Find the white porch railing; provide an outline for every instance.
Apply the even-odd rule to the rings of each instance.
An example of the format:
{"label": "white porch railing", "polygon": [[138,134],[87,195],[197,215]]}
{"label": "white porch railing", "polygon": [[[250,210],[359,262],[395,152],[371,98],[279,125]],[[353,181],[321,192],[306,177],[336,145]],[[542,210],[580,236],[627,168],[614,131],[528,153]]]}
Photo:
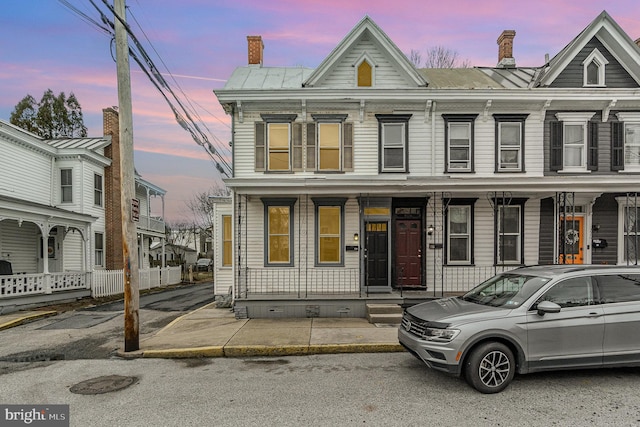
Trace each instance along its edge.
{"label": "white porch railing", "polygon": [[5,298],[45,294],[50,294],[55,292],[87,288],[89,273],[83,272],[58,272],[60,273],[38,274],[17,274],[0,276],[0,298]]}
{"label": "white porch railing", "polygon": [[158,232],[163,233],[165,232],[165,224],[164,220],[160,218],[156,218],[143,215],[140,215],[139,220],[136,226],[145,230]]}
{"label": "white porch railing", "polygon": [[[175,267],[167,267],[163,268],[159,267],[144,269],[139,269],[139,290],[147,290],[153,288],[165,286],[181,282],[181,266]],[[123,270],[97,270],[93,272],[92,293],[92,297],[102,297],[124,293],[124,274]]]}

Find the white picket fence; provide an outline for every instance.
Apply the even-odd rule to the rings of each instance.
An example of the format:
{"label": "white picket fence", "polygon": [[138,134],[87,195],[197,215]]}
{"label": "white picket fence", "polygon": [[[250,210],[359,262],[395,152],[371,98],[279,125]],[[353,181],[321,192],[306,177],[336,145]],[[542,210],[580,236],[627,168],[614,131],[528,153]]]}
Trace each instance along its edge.
{"label": "white picket fence", "polygon": [[[95,270],[92,274],[92,284],[91,288],[93,297],[102,297],[124,293],[124,274],[123,270]],[[139,290],[148,290],[152,288],[160,287],[180,283],[181,279],[181,266],[167,267],[163,268],[159,267],[143,269],[139,269]]]}

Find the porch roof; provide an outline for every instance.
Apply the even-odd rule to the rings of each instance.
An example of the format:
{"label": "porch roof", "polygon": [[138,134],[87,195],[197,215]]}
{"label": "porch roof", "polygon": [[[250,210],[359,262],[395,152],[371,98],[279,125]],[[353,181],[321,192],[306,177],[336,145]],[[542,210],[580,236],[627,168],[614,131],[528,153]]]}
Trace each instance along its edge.
{"label": "porch roof", "polygon": [[3,195],[0,195],[0,219],[14,219],[20,221],[32,221],[37,220],[47,222],[54,225],[77,226],[81,225],[85,226],[94,222],[99,218],[94,216],[70,211],[53,206],[46,205],[30,201]]}

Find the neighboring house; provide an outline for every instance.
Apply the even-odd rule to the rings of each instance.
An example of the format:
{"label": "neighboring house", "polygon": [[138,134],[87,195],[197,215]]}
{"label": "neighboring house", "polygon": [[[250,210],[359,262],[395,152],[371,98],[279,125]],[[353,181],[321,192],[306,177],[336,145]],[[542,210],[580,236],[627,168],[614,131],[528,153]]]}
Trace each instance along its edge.
{"label": "neighboring house", "polygon": [[[91,290],[91,272],[95,269],[122,269],[122,226],[120,216],[120,178],[117,154],[118,140],[118,116],[114,109],[104,109],[105,136],[94,138],[75,138],[43,139],[0,119],[0,197],[0,258],[13,274],[0,275],[0,304],[11,298],[13,304],[19,304],[15,298],[26,297],[32,302],[86,296]],[[148,245],[151,237],[164,237],[164,220],[150,217],[150,198],[154,196],[164,197],[164,191],[136,175],[136,193],[140,203],[140,218],[138,229],[141,268],[148,266]]]}
{"label": "neighboring house", "polygon": [[214,295],[227,295],[229,292],[229,288],[233,286],[233,281],[234,277],[233,270],[233,212],[232,197],[215,196],[210,198],[212,204],[213,244],[213,251]]}
{"label": "neighboring house", "polygon": [[517,67],[512,53],[515,31],[505,30],[498,39],[499,63],[495,68],[416,69],[386,34],[368,17],[363,18],[315,69],[263,66],[263,44],[260,36],[248,36],[249,65],[237,68],[223,88],[214,92],[233,121],[233,176],[224,181],[233,192],[234,294],[236,306],[247,310],[249,317],[286,316],[363,316],[363,301],[402,301],[417,290],[436,295],[464,291],[495,273],[524,265],[562,263],[638,264],[640,156],[640,49],[607,13],[603,12],[558,54],[538,67]]}
{"label": "neighboring house", "polygon": [[151,245],[149,252],[149,259],[155,261],[154,265],[182,265],[183,263],[187,266],[195,264],[198,258],[198,253],[195,249],[185,246],[169,243],[165,243],[163,248],[163,241],[154,241]]}

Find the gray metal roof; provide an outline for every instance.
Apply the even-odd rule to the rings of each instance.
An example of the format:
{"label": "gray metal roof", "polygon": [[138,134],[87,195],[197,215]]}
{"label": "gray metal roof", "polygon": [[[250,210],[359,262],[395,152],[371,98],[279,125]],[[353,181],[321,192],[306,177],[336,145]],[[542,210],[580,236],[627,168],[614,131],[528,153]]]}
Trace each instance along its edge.
{"label": "gray metal roof", "polygon": [[84,149],[93,150],[103,148],[111,143],[111,136],[105,137],[97,137],[75,138],[59,138],[47,140],[43,141],[53,147],[60,149]]}
{"label": "gray metal roof", "polygon": [[485,74],[503,87],[508,89],[515,88],[527,88],[531,87],[542,69],[537,67],[533,68],[528,68],[524,67],[520,68],[500,68],[478,67],[477,69]]}
{"label": "gray metal roof", "polygon": [[417,70],[424,76],[428,83],[428,88],[433,89],[499,89],[503,87],[497,82],[484,73],[474,68],[427,68]]}
{"label": "gray metal roof", "polygon": [[312,74],[313,69],[298,67],[273,67],[245,66],[236,68],[224,86],[224,90],[257,90],[297,89],[302,88],[303,82]]}

